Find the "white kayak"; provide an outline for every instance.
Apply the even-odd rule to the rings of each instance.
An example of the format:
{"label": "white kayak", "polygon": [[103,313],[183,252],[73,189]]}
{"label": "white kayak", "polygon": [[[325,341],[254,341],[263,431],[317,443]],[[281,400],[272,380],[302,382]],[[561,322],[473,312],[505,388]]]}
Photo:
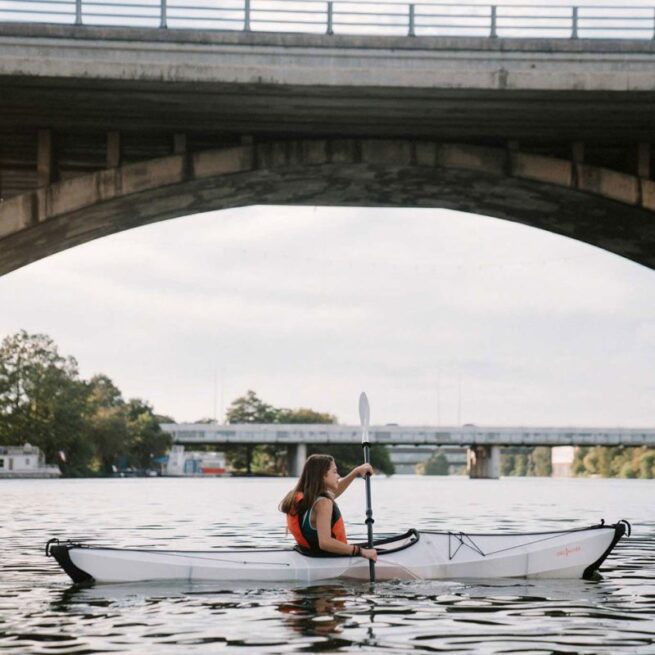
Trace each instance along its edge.
{"label": "white kayak", "polygon": [[[496,578],[589,578],[594,576],[602,563],[625,533],[630,534],[630,526],[625,520],[609,525],[603,523],[585,528],[538,533],[478,534],[459,532],[439,532],[410,530],[405,534],[377,540],[378,560],[375,568],[377,580]],[[114,548],[51,539],[46,546],[46,554],[53,557],[76,583],[117,583],[151,581],[185,581],[313,582],[340,579],[365,581],[369,579],[369,562],[361,557],[339,556],[308,553],[297,549],[250,549],[197,551]]]}

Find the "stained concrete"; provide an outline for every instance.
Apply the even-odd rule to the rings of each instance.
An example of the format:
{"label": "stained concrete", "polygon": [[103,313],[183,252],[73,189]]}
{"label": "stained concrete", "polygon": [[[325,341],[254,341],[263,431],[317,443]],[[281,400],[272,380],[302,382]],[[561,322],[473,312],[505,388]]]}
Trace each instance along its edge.
{"label": "stained concrete", "polygon": [[615,172],[587,167],[575,175],[557,160],[541,162],[546,182],[533,180],[540,173],[536,162],[528,166],[520,157],[514,170],[515,152],[453,144],[418,144],[402,141],[378,143],[362,140],[293,142],[248,146],[186,156],[180,155],[87,176],[15,198],[0,205],[0,273],[5,273],[48,255],[98,237],[145,224],[194,213],[253,204],[412,207],[441,207],[507,219],[561,234],[601,247],[651,268],[655,267],[655,219],[651,206],[653,194],[633,193],[633,189],[651,188],[651,181],[616,179]]}

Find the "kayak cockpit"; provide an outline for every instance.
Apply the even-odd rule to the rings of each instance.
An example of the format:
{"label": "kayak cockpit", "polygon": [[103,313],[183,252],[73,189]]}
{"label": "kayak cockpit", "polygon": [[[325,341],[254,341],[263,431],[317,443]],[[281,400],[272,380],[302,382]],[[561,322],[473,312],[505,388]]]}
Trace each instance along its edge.
{"label": "kayak cockpit", "polygon": [[[414,529],[410,529],[405,533],[398,535],[394,535],[374,540],[372,547],[376,549],[379,555],[384,555],[398,552],[408,548],[418,542],[420,538],[420,533]],[[318,558],[348,558],[352,555],[345,555],[312,549],[307,549],[297,545],[293,549],[304,556]],[[368,547],[368,543],[362,542],[356,544],[362,547]]]}

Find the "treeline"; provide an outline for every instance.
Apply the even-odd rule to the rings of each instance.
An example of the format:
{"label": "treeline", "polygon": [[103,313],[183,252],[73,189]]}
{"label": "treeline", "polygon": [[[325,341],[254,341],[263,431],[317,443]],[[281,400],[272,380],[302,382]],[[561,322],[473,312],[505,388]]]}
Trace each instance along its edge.
{"label": "treeline", "polygon": [[501,454],[501,460],[500,467],[502,476],[533,477],[547,477],[552,475],[552,459],[550,447],[539,446],[537,447],[515,447],[505,450]]}
{"label": "treeline", "polygon": [[[551,452],[550,447],[513,447],[505,449],[501,452],[500,469],[501,476],[517,476],[521,477],[532,476],[546,477],[552,475]],[[417,473],[425,475],[449,475],[450,466],[445,454],[437,449],[426,462],[417,466]],[[461,467],[459,473],[466,473],[466,467]]]}
{"label": "treeline", "polygon": [[[571,468],[572,476],[582,477],[589,476],[655,479],[655,449],[643,447],[615,447],[598,446],[594,447],[576,447]],[[534,476],[547,477],[552,475],[551,447],[539,447],[515,447],[504,449],[501,455],[501,475],[524,477]],[[429,475],[448,475],[449,470],[448,461],[442,452],[436,451],[418,472]]]}
{"label": "treeline", "polygon": [[45,334],[32,334],[22,331],[4,339],[0,345],[0,445],[21,445],[27,442],[42,449],[48,463],[57,463],[65,476],[109,475],[119,468],[145,469],[153,467],[155,459],[168,451],[171,441],[170,436],[162,431],[159,424],[170,419],[156,416],[151,405],[140,399],[124,399],[120,391],[106,375],[97,375],[88,380],[80,379],[76,359],[61,355],[52,339]]}
{"label": "treeline", "polygon": [[[642,447],[618,447],[597,446],[593,447],[579,447],[575,448],[571,471],[572,475],[578,477],[592,476],[627,478],[655,478],[655,449]],[[501,456],[501,476],[548,476],[552,474],[551,447],[524,447],[505,451]]]}
{"label": "treeline", "polygon": [[[172,437],[161,429],[160,423],[175,422],[172,418],[155,414],[151,405],[140,399],[124,399],[120,390],[107,375],[96,375],[87,380],[81,379],[75,357],[61,355],[55,343],[48,335],[21,332],[4,338],[0,345],[0,445],[7,446],[29,443],[43,450],[47,463],[57,463],[66,477],[108,475],[127,469],[158,469],[157,460],[169,452]],[[264,402],[251,390],[246,395],[235,400],[228,409],[225,420],[230,423],[337,423],[333,415],[308,409],[276,408]],[[280,445],[259,445],[254,447],[230,446],[226,453],[228,462],[235,471],[259,474],[286,475],[289,471],[289,453]],[[362,450],[360,445],[310,446],[307,453],[320,452],[331,453],[344,473],[362,462]],[[387,475],[395,472],[387,448],[381,445],[374,445],[371,450],[372,464]],[[211,422],[206,418],[198,423]]]}
{"label": "treeline", "polygon": [[576,449],[572,469],[574,475],[579,476],[597,475],[604,477],[635,478],[655,479],[655,449],[643,447],[598,447],[580,447]]}
{"label": "treeline", "polygon": [[[255,423],[264,424],[333,424],[337,422],[335,415],[304,408],[297,409],[277,408],[261,400],[254,391],[249,390],[246,394],[232,402],[226,413],[226,421],[231,424]],[[235,472],[251,472],[255,474],[288,475],[290,467],[289,454],[285,447],[278,444],[253,446],[229,446],[226,451],[227,462]],[[362,446],[357,444],[329,445],[318,445],[308,444],[306,454],[320,453],[331,454],[334,458],[342,475],[363,462]],[[390,459],[386,446],[374,443],[371,447],[371,464],[378,470],[388,475],[394,474],[394,466]]]}

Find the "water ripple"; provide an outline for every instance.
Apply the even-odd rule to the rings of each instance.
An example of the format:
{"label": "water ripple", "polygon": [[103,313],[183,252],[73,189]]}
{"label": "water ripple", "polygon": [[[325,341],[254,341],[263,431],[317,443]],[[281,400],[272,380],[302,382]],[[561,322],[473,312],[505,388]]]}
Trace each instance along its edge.
{"label": "water ripple", "polygon": [[[77,589],[42,550],[50,535],[118,546],[148,547],[176,543],[181,548],[219,549],[236,545],[243,548],[289,543],[276,504],[292,482],[288,480],[125,480],[2,481],[3,502],[0,508],[2,574],[0,581],[0,651],[10,654],[76,655],[87,653],[211,653],[219,651],[246,653],[332,652],[349,653],[522,653],[655,654],[655,524],[651,508],[655,485],[652,481],[605,481],[503,480],[494,483],[452,479],[395,478],[375,480],[376,522],[388,533],[414,526],[486,531],[532,530],[559,525],[575,527],[605,519],[627,518],[635,526],[632,538],[622,541],[604,567],[603,578],[597,581],[499,580],[384,582],[371,587],[366,584],[293,585],[167,584],[109,585]],[[361,490],[348,493],[341,504],[352,535],[364,536]]]}

